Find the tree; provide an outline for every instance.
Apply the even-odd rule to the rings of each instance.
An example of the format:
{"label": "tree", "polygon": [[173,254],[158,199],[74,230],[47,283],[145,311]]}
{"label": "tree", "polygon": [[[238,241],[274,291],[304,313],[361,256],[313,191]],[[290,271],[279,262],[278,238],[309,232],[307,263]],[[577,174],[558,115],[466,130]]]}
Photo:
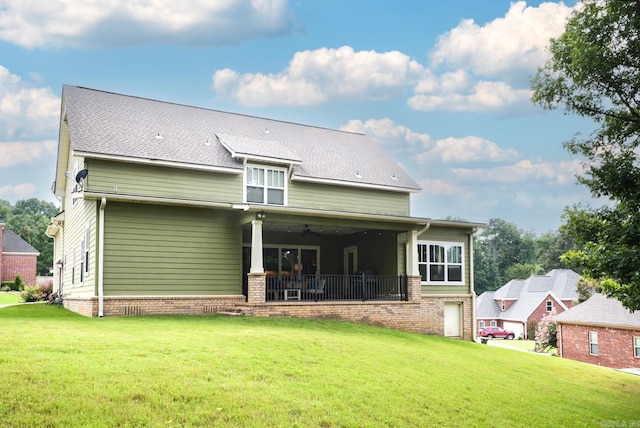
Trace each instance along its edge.
{"label": "tree", "polygon": [[513,279],[526,279],[533,275],[538,275],[543,273],[540,266],[541,265],[529,263],[517,263],[508,267],[505,272],[504,279],[505,283]]}
{"label": "tree", "polygon": [[554,269],[566,269],[571,267],[561,260],[561,256],[568,251],[574,249],[574,240],[562,230],[548,232],[542,235],[537,239],[535,244],[536,258],[542,272],[546,273]]}
{"label": "tree", "polygon": [[582,277],[576,284],[576,289],[578,296],[577,303],[581,303],[589,299],[594,293],[603,291],[599,281],[593,279],[587,278]]}
{"label": "tree", "polygon": [[[9,203],[9,211],[5,220],[6,224],[6,228],[13,231],[37,250],[40,252],[37,261],[37,271],[38,275],[48,275],[53,265],[53,241],[45,235],[45,231],[50,221],[51,217],[55,216],[58,211],[54,204],[33,198],[30,199],[17,201],[13,208]],[[0,201],[0,213],[2,213],[3,206],[5,201]]]}
{"label": "tree", "polygon": [[563,108],[568,112],[592,119],[599,127],[585,138],[578,134],[564,145],[570,152],[585,159],[585,173],[577,179],[589,188],[593,196],[608,199],[608,203],[598,208],[577,205],[565,211],[566,224],[563,230],[574,239],[581,250],[573,252],[565,260],[583,269],[583,275],[600,280],[605,293],[620,300],[625,307],[632,311],[640,309],[640,172],[638,165],[637,150],[640,141],[640,22],[640,1],[603,0],[584,0],[581,7],[575,10],[567,22],[564,34],[550,42],[550,58],[532,80],[533,102],[547,109]]}
{"label": "tree", "polygon": [[535,348],[537,352],[544,352],[552,348],[557,348],[557,325],[555,319],[555,311],[546,315],[537,323],[535,333]]}

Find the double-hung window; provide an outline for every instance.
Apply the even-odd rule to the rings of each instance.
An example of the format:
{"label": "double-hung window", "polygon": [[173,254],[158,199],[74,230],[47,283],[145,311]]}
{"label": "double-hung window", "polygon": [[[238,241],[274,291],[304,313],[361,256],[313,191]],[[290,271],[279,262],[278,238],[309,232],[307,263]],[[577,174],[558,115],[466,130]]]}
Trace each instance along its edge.
{"label": "double-hung window", "polygon": [[592,355],[598,355],[599,351],[598,342],[598,337],[597,332],[595,332],[591,331],[590,333],[589,331],[589,353]]}
{"label": "double-hung window", "polygon": [[638,358],[640,358],[640,337],[635,337],[633,338],[634,342],[634,356]]}
{"label": "double-hung window", "polygon": [[418,242],[418,264],[422,282],[433,284],[450,284],[455,285],[463,283],[464,274],[463,269],[463,244],[459,243],[427,242]]}
{"label": "double-hung window", "polygon": [[273,205],[286,205],[286,170],[281,168],[254,166],[247,166],[245,173],[245,183],[246,181],[245,192],[246,202]]}

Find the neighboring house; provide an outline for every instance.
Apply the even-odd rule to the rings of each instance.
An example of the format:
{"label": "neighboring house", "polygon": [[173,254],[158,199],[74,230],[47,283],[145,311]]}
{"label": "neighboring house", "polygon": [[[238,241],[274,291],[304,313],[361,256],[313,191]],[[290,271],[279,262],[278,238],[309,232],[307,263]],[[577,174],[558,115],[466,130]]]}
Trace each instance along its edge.
{"label": "neighboring house", "polygon": [[555,317],[557,323],[558,349],[559,356],[587,363],[619,369],[632,368],[640,368],[640,312],[632,313],[625,309],[619,301],[600,294],[594,294],[590,299]]}
{"label": "neighboring house", "polygon": [[575,287],[581,276],[569,269],[555,269],[544,275],[535,275],[525,280],[512,280],[496,291],[488,291],[481,294],[477,299],[477,320],[479,329],[491,326],[497,326],[514,332],[519,337],[528,338],[530,329],[546,315],[554,312],[558,314],[573,306],[573,302],[579,298]]}
{"label": "neighboring house", "polygon": [[53,218],[46,234],[54,238],[55,288],[63,291],[65,307],[88,316],[163,314],[204,314],[234,311],[260,316],[330,317],[472,340],[474,336],[473,233],[483,224],[410,217],[410,195],[420,187],[366,135],[187,106],[65,85],[63,89],[54,194],[62,201],[62,212]]}
{"label": "neighboring house", "polygon": [[32,285],[36,285],[37,263],[37,259],[39,252],[14,232],[5,228],[5,222],[0,218],[0,282],[9,281],[14,281],[18,274],[26,284]]}

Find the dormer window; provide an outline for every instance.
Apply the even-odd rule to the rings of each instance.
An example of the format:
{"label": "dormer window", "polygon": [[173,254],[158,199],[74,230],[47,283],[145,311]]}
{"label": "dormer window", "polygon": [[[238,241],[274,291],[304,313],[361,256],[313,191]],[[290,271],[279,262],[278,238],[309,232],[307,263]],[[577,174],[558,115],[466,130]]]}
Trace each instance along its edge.
{"label": "dormer window", "polygon": [[286,205],[286,169],[274,167],[252,166],[247,166],[245,172],[245,198],[246,202],[251,203],[274,205]]}

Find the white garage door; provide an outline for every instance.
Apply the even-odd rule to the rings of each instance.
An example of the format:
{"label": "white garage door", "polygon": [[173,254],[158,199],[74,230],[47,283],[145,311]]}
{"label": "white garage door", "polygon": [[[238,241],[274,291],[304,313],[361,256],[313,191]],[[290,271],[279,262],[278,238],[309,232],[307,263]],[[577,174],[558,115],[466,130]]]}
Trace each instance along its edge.
{"label": "white garage door", "polygon": [[505,330],[509,330],[514,332],[517,339],[520,336],[524,336],[523,324],[518,322],[514,322],[504,321],[503,325]]}
{"label": "white garage door", "polygon": [[446,303],[444,306],[444,333],[445,337],[462,337],[462,305],[459,303]]}

